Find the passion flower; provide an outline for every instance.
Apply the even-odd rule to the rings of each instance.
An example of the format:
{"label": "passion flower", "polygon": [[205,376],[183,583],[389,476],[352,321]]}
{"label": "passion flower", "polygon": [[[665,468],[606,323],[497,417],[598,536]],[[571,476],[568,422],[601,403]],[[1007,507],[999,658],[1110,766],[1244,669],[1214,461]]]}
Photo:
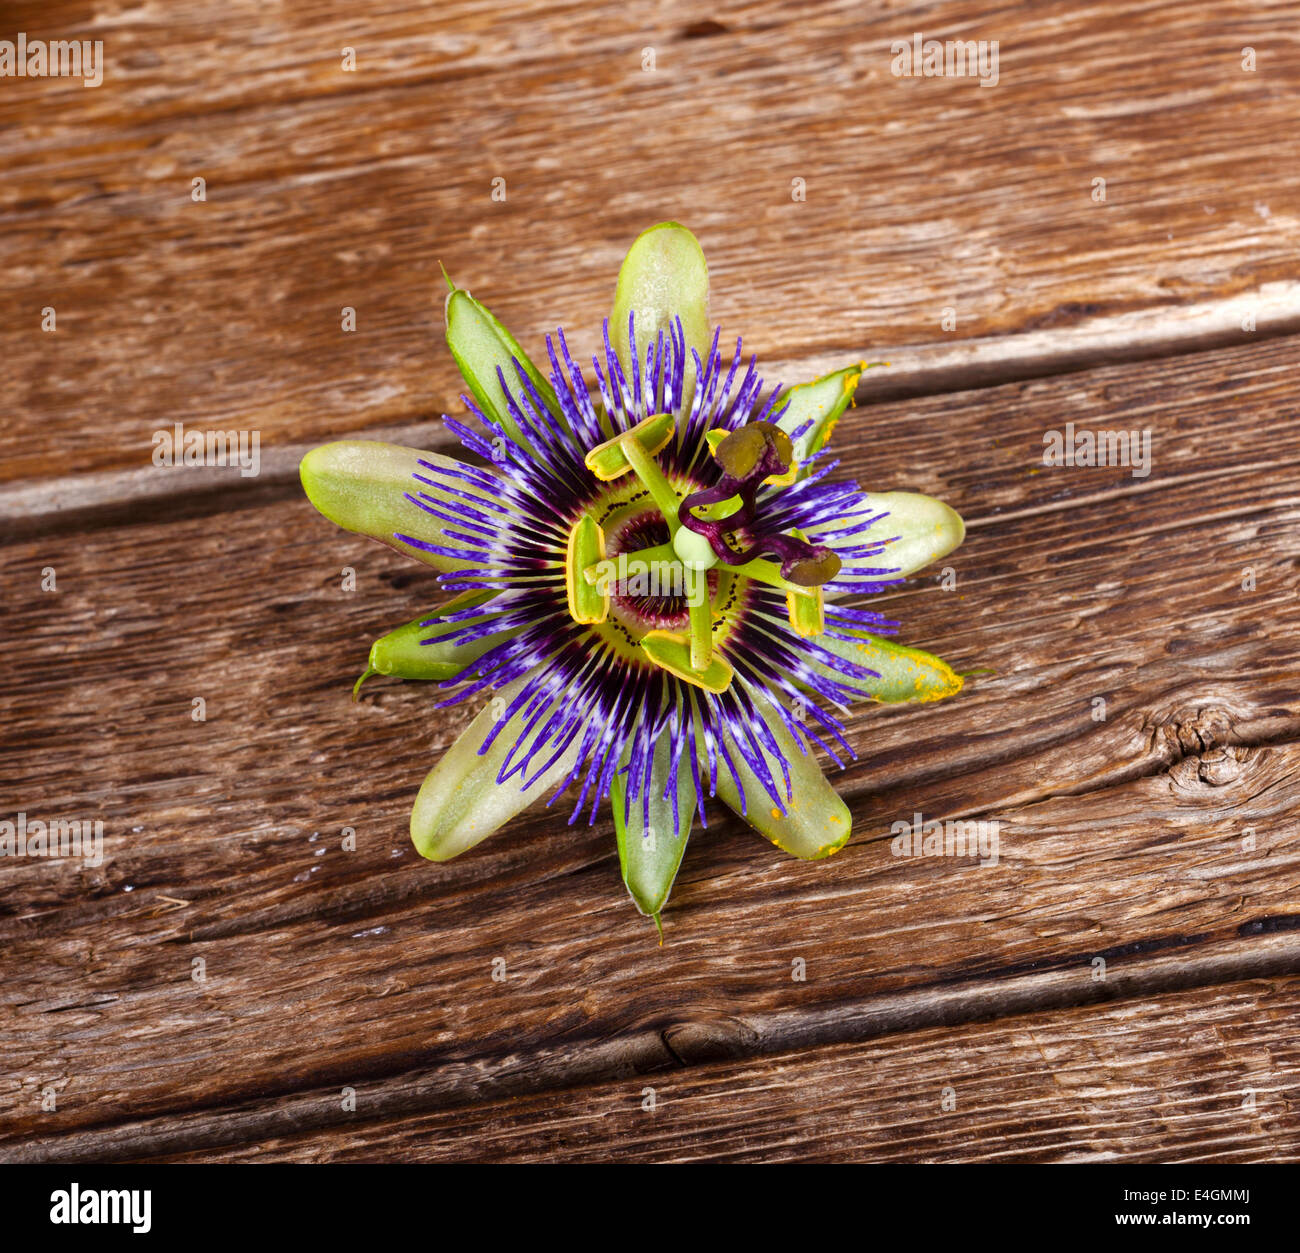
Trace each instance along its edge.
{"label": "passion flower", "polygon": [[858,364],[788,390],[765,388],[754,359],[707,321],[707,267],[695,236],[673,222],[643,232],[626,257],[589,381],[573,359],[562,329],[546,339],[548,373],[541,372],[487,309],[447,279],[446,339],[471,393],[462,399],[475,424],[443,418],[466,452],[464,460],[375,442],[347,441],[316,448],[301,461],[301,480],[312,503],[329,519],[433,566],[453,599],[375,642],[362,681],[376,673],[438,682],[441,707],[487,698],[482,710],[424,780],[410,817],[413,843],[424,857],[443,862],[476,845],[536,799],[572,798],[568,821],[593,820],[610,797],[624,881],[638,908],[658,925],[696,816],[705,825],[705,797],[718,797],[777,846],[799,858],[818,859],[840,850],[850,836],[850,812],[823,776],[816,749],[840,767],[855,753],[837,716],[856,700],[937,700],[959,692],[963,680],[938,658],[888,641],[895,624],[848,600],[881,591],[955,548],[965,535],[961,518],[942,502],[910,493],[869,493],[837,480],[824,446],[866,367]]}

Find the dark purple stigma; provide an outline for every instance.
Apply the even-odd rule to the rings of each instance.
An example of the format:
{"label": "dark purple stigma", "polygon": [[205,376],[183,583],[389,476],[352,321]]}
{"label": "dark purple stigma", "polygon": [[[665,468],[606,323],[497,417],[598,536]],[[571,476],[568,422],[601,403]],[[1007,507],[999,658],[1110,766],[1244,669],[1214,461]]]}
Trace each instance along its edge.
{"label": "dark purple stigma", "polygon": [[[736,567],[769,553],[781,563],[781,577],[799,586],[819,586],[834,578],[841,568],[841,561],[831,548],[815,545],[781,532],[765,533],[755,527],[756,498],[765,478],[787,472],[793,459],[793,447],[788,435],[774,424],[758,421],[738,428],[719,443],[714,455],[724,471],[716,485],[685,497],[677,514],[681,525],[705,538],[721,562]],[[697,518],[690,511],[740,496],[742,507],[723,519],[708,520]],[[748,548],[734,549],[726,536],[744,528],[754,535],[754,541]]]}

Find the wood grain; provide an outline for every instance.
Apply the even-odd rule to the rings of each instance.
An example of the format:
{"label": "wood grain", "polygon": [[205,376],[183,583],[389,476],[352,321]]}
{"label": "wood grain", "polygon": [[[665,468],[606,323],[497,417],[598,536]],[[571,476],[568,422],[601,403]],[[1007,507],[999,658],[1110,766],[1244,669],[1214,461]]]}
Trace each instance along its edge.
{"label": "wood grain", "polygon": [[[1298,1158],[1296,1013],[1300,996],[1300,436],[1294,384],[1300,315],[1300,46],[1287,0],[1215,5],[930,2],[625,6],[491,3],[54,0],[0,6],[0,37],[103,39],[106,82],[0,79],[0,755],[0,814],[104,820],[102,866],[0,857],[0,1160],[1289,1161]],[[837,780],[855,818],[852,844],[828,864],[787,860],[718,808],[691,842],[658,945],[620,886],[611,825],[567,826],[559,810],[530,812],[472,854],[442,867],[419,861],[405,832],[415,786],[473,711],[437,712],[423,687],[372,681],[359,705],[347,696],[371,638],[441,599],[430,572],[329,527],[301,498],[295,464],[310,444],[356,431],[446,448],[434,420],[462,390],[440,338],[440,260],[533,347],[562,320],[580,357],[592,348],[624,247],[648,223],[672,216],[696,228],[710,257],[715,316],[787,384],[862,357],[881,358],[836,434],[843,472],[874,490],[909,488],[948,498],[970,523],[965,547],[880,604],[971,679],[944,707],[854,710],[845,731],[858,756]],[[260,434],[261,474],[152,466],[152,432],[174,423]],[[924,35],[1000,41],[1000,82],[892,76],[890,42]],[[1151,433],[1152,470],[1044,466],[1044,437],[1066,425]],[[997,861],[895,855],[892,824],[918,815],[998,823]]]}
{"label": "wood grain", "polygon": [[[744,1023],[765,1014],[764,1051],[835,1037],[845,1016],[897,1031],[939,990],[949,1021],[1088,998],[1095,956],[1119,968],[1171,955],[1145,990],[1300,966],[1297,808],[1300,804],[1296,429],[1289,406],[1290,342],[1274,341],[1247,348],[858,410],[841,425],[845,470],[877,484],[934,490],[971,515],[953,594],[929,576],[887,601],[912,638],[987,674],[949,707],[856,713],[848,735],[861,757],[845,774],[858,836],[841,857],[817,867],[787,861],[725,819],[693,842],[667,917],[669,943],[661,950],[620,893],[609,827],[565,828],[556,814],[532,813],[475,854],[441,868],[420,864],[405,844],[405,814],[419,776],[464,718],[429,720],[428,695],[413,685],[382,687],[354,708],[346,689],[369,636],[435,598],[432,578],[385,550],[333,532],[297,500],[203,518],[43,536],[12,545],[5,564],[30,677],[5,693],[12,744],[3,757],[7,808],[104,816],[110,857],[97,872],[32,863],[6,866],[2,936],[15,973],[4,985],[9,1152],[135,1153],[145,1132],[118,1135],[123,1120],[173,1120],[181,1109],[212,1110],[176,1133],[214,1143],[266,1130],[270,1102],[343,1085],[428,1074],[426,1105],[463,1104],[517,1073],[552,1087],[755,1047]],[[1071,413],[1154,430],[1153,473],[1141,481],[1122,469],[1044,469],[1042,433]],[[979,815],[1004,824],[999,866],[890,857],[889,824],[920,809],[928,817]],[[58,610],[32,593],[46,564],[59,570]],[[52,1083],[61,1094],[56,1114],[35,1115],[38,1093]],[[359,594],[337,590],[345,564],[359,570]],[[252,1123],[219,1114],[258,1098]],[[358,831],[357,853],[338,851],[343,826]],[[208,699],[208,721],[190,721],[192,696]],[[191,982],[192,958],[207,962],[208,983]],[[511,973],[504,987],[490,980],[496,956]],[[808,980],[789,981],[794,958],[808,962]]]}
{"label": "wood grain", "polygon": [[[718,5],[704,28],[691,5],[668,3],[651,14],[578,5],[513,7],[372,2],[341,13],[327,3],[140,6],[66,1],[24,9],[32,37],[103,36],[108,76],[95,90],[61,79],[6,80],[0,214],[0,378],[9,420],[0,426],[0,479],[37,485],[49,476],[149,467],[153,432],[179,420],[207,428],[258,430],[267,449],[351,430],[413,422],[453,407],[460,385],[438,339],[439,259],[533,346],[561,320],[590,351],[623,248],[651,220],[680,217],[700,233],[712,264],[716,317],[751,343],[779,378],[832,356],[897,355],[908,372],[935,370],[930,389],[996,371],[1040,372],[1119,340],[1127,352],[1241,339],[1240,317],[1253,311],[1264,334],[1300,327],[1295,255],[1300,55],[1285,0],[1207,8],[1170,3],[1046,5]],[[1000,82],[893,77],[889,44],[914,32],[1000,40]],[[357,309],[358,331],[341,332],[342,308]],[[340,68],[344,45],[360,54],[355,74]],[[507,179],[506,202],[490,200],[494,177]],[[57,331],[41,332],[44,308],[57,309]],[[207,201],[191,200],[192,178],[206,179]],[[1241,69],[1245,45],[1257,48],[1258,69]],[[1092,200],[1094,178],[1107,180],[1106,202]],[[656,70],[642,71],[643,49],[656,49]]]}
{"label": "wood grain", "polygon": [[1300,1051],[1291,1029],[1300,1011],[1300,981],[1280,978],[1153,997],[1136,1002],[1009,1017],[995,1022],[927,1029],[862,1044],[833,1045],[738,1063],[724,1062],[481,1103],[470,1109],[403,1117],[395,1111],[376,1118],[367,1111],[377,1093],[360,1088],[354,1114],[323,1137],[319,1132],[275,1135],[225,1151],[204,1150],[160,1159],[179,1161],[350,1161],[635,1162],[687,1161],[1128,1162],[1296,1161],[1300,1156]]}

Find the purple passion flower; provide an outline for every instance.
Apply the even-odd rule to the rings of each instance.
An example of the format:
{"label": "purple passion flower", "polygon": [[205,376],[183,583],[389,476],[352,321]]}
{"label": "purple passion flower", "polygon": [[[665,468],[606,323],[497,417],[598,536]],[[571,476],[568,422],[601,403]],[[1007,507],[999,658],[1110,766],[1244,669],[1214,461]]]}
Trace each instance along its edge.
{"label": "purple passion flower", "polygon": [[465,451],[462,459],[375,442],[345,441],[313,449],[300,464],[306,495],[326,518],[434,567],[451,599],[374,643],[365,674],[435,681],[439,708],[472,701],[483,708],[424,780],[411,816],[411,838],[423,857],[442,862],[470,849],[539,798],[591,823],[610,798],[624,882],[641,912],[659,922],[694,822],[706,823],[705,797],[717,797],[780,848],[810,861],[836,853],[850,837],[850,811],[822,775],[817,748],[839,767],[855,755],[839,719],[853,700],[930,701],[956,694],[963,682],[941,659],[885,640],[895,624],[852,601],[887,588],[956,548],[965,536],[962,520],[944,503],[912,493],[869,493],[836,478],[825,446],[866,365],[855,365],[788,390],[763,384],[755,362],[707,321],[707,270],[697,239],[680,225],[666,222],[641,234],[623,263],[601,347],[585,376],[560,329],[546,340],[547,372],[539,369],[485,307],[447,280],[446,338],[471,394],[462,398],[472,422],[443,418]]}

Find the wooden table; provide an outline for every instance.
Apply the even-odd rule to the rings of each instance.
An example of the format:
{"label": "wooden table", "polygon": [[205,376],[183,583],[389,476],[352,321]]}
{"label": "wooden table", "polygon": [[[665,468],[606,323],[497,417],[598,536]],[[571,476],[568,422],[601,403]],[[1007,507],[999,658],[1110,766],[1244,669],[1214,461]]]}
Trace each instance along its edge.
{"label": "wooden table", "polygon": [[[1294,3],[793,4],[629,5],[207,0],[48,0],[4,6],[2,38],[103,40],[104,82],[0,77],[0,488],[5,613],[0,815],[103,820],[103,865],[0,858],[0,1156],[7,1160],[1294,1160],[1300,1153],[1300,375],[1300,50]],[[405,834],[413,790],[471,712],[435,713],[427,688],[381,681],[349,701],[370,640],[434,597],[433,573],[330,527],[302,498],[295,463],[311,444],[359,432],[440,448],[461,387],[441,337],[441,261],[532,348],[561,321],[589,354],[622,252],[642,227],[668,217],[691,225],[710,256],[714,315],[790,382],[865,356],[880,360],[835,436],[846,470],[867,486],[941,495],[969,520],[966,545],[884,602],[913,641],[981,675],[947,705],[856,710],[847,733],[859,756],[839,780],[856,820],[849,848],[821,865],[788,860],[720,810],[690,848],[658,944],[622,892],[610,822],[570,827],[541,810],[445,867],[420,862]],[[914,815],[999,822],[999,864],[891,856],[891,824]],[[260,433],[261,473],[154,466],[152,437],[172,425]],[[891,44],[913,36],[1000,41],[999,79],[894,76]],[[1043,465],[1044,435],[1066,426],[1151,432],[1152,469]]]}

